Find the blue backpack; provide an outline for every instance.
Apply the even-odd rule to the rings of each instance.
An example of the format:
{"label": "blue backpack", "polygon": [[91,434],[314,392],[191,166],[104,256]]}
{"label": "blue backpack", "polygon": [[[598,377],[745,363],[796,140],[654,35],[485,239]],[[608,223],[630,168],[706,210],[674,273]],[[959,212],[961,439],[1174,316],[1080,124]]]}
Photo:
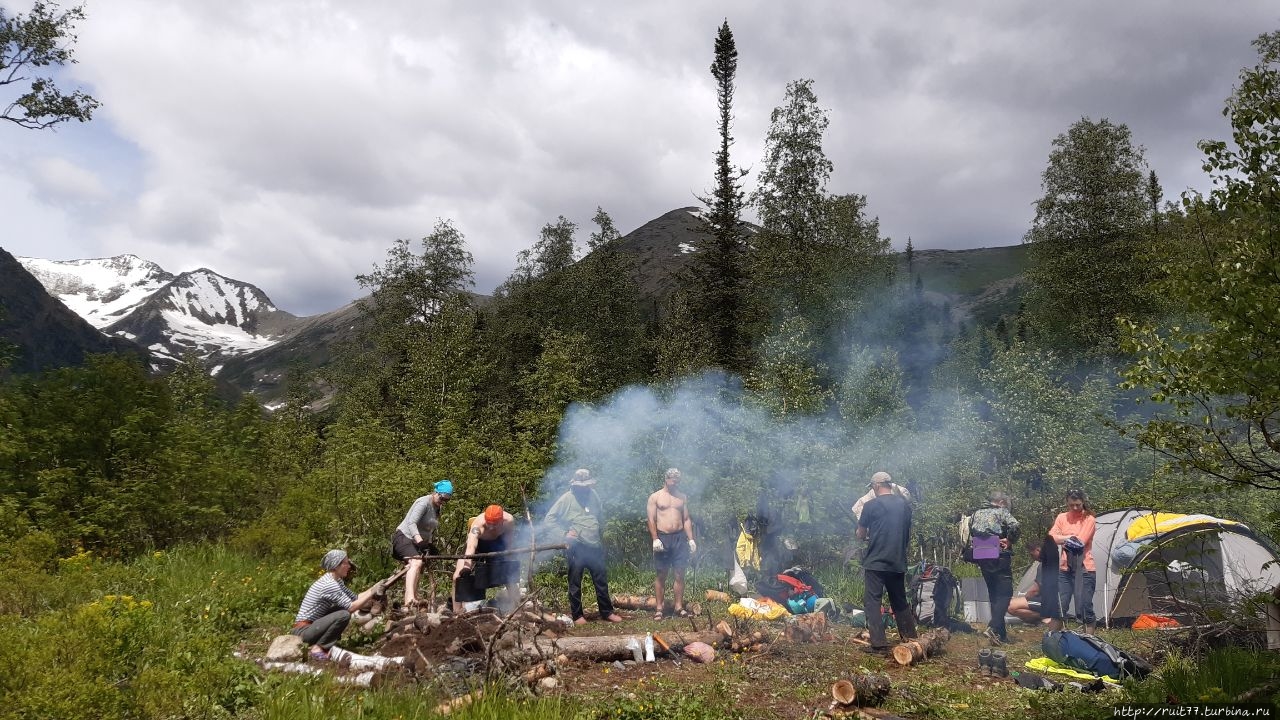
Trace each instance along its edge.
{"label": "blue backpack", "polygon": [[1118,680],[1126,678],[1141,679],[1152,672],[1152,666],[1141,658],[1134,656],[1095,636],[1068,631],[1049,631],[1043,636],[1042,647],[1046,656],[1059,663],[1094,675],[1111,677]]}

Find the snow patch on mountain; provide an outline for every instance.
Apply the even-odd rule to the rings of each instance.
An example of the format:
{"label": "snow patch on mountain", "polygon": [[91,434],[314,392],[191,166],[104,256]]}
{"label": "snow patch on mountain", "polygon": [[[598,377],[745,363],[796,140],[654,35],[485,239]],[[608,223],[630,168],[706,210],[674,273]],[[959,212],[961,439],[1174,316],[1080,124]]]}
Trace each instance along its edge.
{"label": "snow patch on mountain", "polygon": [[155,264],[130,254],[113,257],[62,261],[23,257],[16,258],[50,293],[95,327],[101,329],[118,320],[153,293],[175,278]]}
{"label": "snow patch on mountain", "polygon": [[251,333],[236,325],[225,322],[206,324],[190,314],[174,310],[164,310],[161,315],[168,329],[167,336],[168,346],[151,346],[157,355],[174,360],[182,360],[181,356],[187,352],[193,352],[200,357],[206,357],[216,353],[225,356],[233,356],[255,351],[271,346],[276,341],[275,337]]}

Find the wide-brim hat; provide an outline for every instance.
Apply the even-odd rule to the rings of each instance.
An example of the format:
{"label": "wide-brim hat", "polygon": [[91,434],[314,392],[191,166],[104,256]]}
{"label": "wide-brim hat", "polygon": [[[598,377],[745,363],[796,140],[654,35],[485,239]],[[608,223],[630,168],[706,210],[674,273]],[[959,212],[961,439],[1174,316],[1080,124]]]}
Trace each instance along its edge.
{"label": "wide-brim hat", "polygon": [[572,487],[591,487],[596,485],[596,479],[592,477],[589,471],[584,468],[576,471],[568,484]]}

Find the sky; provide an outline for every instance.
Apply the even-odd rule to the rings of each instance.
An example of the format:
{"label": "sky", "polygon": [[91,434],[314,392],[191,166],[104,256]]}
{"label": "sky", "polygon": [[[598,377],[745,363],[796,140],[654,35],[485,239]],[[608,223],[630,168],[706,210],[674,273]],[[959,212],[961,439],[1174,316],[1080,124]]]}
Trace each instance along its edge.
{"label": "sky", "polygon": [[[830,122],[823,146],[834,167],[828,191],[863,194],[895,247],[955,249],[1017,245],[1030,224],[1052,140],[1083,116],[1128,124],[1171,199],[1184,190],[1208,188],[1196,142],[1229,135],[1221,110],[1241,68],[1254,64],[1253,38],[1280,27],[1280,7],[1270,0],[1234,0],[1229,4],[1132,0],[1126,2],[884,1],[582,3],[569,1],[444,3],[398,0],[358,3],[323,0],[85,0],[73,65],[56,76],[64,91],[80,86],[103,104],[90,123],[66,123],[53,133],[0,124],[0,246],[17,255],[66,260],[134,253],[175,273],[202,267],[260,286],[281,309],[303,316],[332,310],[364,294],[354,277],[382,263],[396,238],[421,239],[443,218],[457,225],[475,258],[476,290],[488,293],[511,272],[517,252],[532,245],[542,226],[562,215],[577,223],[584,246],[596,207],[604,207],[624,234],[674,208],[696,205],[711,188],[718,132],[714,81],[709,72],[716,29],[727,18],[739,49],[732,158],[755,186],[772,109],[782,104],[787,82],[808,77]],[[31,0],[0,0],[7,15],[29,11]],[[0,87],[0,108],[16,94]]]}

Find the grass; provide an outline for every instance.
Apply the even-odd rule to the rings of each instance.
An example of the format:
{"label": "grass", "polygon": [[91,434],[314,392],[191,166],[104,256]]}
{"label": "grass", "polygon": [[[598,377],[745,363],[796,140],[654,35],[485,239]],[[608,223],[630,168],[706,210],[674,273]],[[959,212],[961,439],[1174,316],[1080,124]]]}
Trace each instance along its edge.
{"label": "grass", "polygon": [[[0,717],[249,718],[267,720],[301,718],[429,718],[443,697],[429,686],[364,689],[338,686],[322,678],[266,674],[234,653],[255,656],[290,623],[303,589],[317,574],[307,561],[266,560],[219,546],[192,546],[149,555],[125,564],[84,555],[63,559],[38,577],[23,575],[39,592],[0,599],[9,610],[0,614],[0,697]],[[1112,704],[1123,701],[1159,702],[1170,696],[1189,702],[1227,699],[1280,674],[1276,657],[1229,648],[1201,660],[1176,656],[1151,678],[1106,697],[1022,691],[1009,682],[993,683],[976,675],[977,635],[955,635],[943,657],[908,669],[888,667],[882,659],[864,656],[847,639],[855,630],[840,625],[838,642],[800,645],[777,643],[766,652],[723,656],[713,665],[642,664],[619,671],[606,664],[576,663],[562,672],[563,694],[536,698],[524,690],[489,689],[484,698],[450,717],[590,720],[680,717],[714,720],[744,717],[803,718],[827,706],[831,681],[862,668],[890,673],[895,689],[887,710],[911,717],[987,720],[993,717],[1102,717]],[[653,573],[639,564],[616,563],[609,574],[616,593],[651,594]],[[818,573],[837,600],[860,604],[861,577],[848,568]],[[643,612],[619,626],[591,624],[590,632],[680,631],[684,623],[657,623]],[[553,563],[535,577],[535,585],[556,602],[563,602],[565,578]],[[1009,648],[1011,669],[1039,653],[1038,630],[1025,628],[1023,641]],[[688,598],[700,601],[707,587],[723,588],[722,574],[698,570],[689,576]],[[1135,647],[1135,634],[1109,633],[1120,646]],[[716,618],[725,615],[726,604],[701,601]],[[359,651],[360,636],[348,636],[346,644]],[[595,609],[587,582],[585,603]]]}

